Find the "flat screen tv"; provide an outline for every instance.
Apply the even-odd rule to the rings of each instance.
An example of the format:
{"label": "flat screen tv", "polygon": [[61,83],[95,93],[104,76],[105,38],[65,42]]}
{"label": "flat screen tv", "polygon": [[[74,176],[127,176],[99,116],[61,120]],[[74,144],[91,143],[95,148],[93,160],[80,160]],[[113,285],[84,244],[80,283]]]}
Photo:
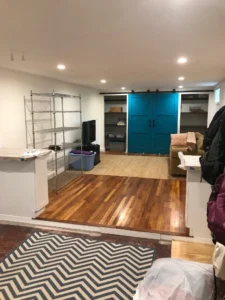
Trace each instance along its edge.
{"label": "flat screen tv", "polygon": [[88,145],[95,141],[96,139],[96,121],[94,120],[90,120],[92,121],[87,121],[83,122],[82,127],[82,133],[83,141],[83,145]]}

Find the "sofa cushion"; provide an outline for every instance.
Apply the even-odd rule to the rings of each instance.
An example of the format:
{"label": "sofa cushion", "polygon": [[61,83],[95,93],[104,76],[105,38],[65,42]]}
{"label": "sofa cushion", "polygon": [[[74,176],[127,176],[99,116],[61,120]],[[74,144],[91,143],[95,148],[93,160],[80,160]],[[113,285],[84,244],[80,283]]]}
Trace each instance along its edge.
{"label": "sofa cushion", "polygon": [[195,132],[196,140],[197,140],[202,137],[205,137],[199,132]]}
{"label": "sofa cushion", "polygon": [[171,146],[187,146],[187,133],[182,133],[180,134],[171,134]]}
{"label": "sofa cushion", "polygon": [[192,150],[196,149],[196,136],[194,132],[188,132],[187,137],[187,146],[188,146],[190,150]]}
{"label": "sofa cushion", "polygon": [[187,155],[190,154],[190,149],[189,151],[188,147],[176,146],[172,146],[170,149],[170,157],[173,158],[178,158],[178,152],[182,152],[182,153]]}
{"label": "sofa cushion", "polygon": [[[195,133],[196,139],[196,145],[195,149],[191,149],[187,146],[189,145],[183,146],[172,146],[171,144],[170,151],[170,174],[173,175],[185,175],[185,171],[177,167],[179,165],[180,161],[178,157],[178,152],[182,152],[185,155],[203,155],[204,153],[204,151],[202,149],[202,145],[204,137],[201,133],[197,132]],[[172,141],[172,136],[171,138],[171,143]]]}
{"label": "sofa cushion", "polygon": [[203,151],[205,150],[198,150],[197,155],[203,156],[205,152]]}
{"label": "sofa cushion", "polygon": [[203,150],[203,144],[204,136],[203,135],[197,139],[197,149],[199,150]]}

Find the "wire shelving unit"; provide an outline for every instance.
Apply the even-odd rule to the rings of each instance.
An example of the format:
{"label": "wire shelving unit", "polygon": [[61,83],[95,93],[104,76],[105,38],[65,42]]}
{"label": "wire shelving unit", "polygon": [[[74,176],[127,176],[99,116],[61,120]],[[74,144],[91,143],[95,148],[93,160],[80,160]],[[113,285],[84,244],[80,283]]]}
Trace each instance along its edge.
{"label": "wire shelving unit", "polygon": [[[65,180],[63,174],[69,174],[69,179],[73,179],[79,176],[83,175],[83,164],[82,157],[72,157],[68,155],[71,149],[75,149],[79,146],[82,151],[82,122],[81,99],[81,95],[71,95],[52,92],[53,93],[36,93],[31,90],[29,98],[24,97],[25,126],[26,128],[26,144],[27,148],[48,148],[50,144],[55,149],[54,158],[48,161],[48,167],[51,179],[49,181],[56,191],[56,192],[71,180]],[[71,164],[78,159],[80,160],[81,170],[79,171],[69,171]],[[65,101],[69,101],[66,106],[65,109]],[[60,151],[57,147],[60,146]]]}

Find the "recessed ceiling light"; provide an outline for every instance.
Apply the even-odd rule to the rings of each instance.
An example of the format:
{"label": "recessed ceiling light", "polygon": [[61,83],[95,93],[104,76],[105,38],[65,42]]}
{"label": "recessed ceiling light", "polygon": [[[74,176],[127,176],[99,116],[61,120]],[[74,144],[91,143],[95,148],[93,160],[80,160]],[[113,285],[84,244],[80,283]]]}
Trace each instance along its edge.
{"label": "recessed ceiling light", "polygon": [[184,79],[184,77],[182,76],[178,78],[178,80],[183,81]]}
{"label": "recessed ceiling light", "polygon": [[178,87],[181,89],[184,87],[181,85]]}
{"label": "recessed ceiling light", "polygon": [[187,62],[187,58],[185,57],[182,57],[178,58],[177,62],[180,64],[183,64]]}
{"label": "recessed ceiling light", "polygon": [[103,79],[99,81],[102,83],[106,83],[106,81],[107,80]]}
{"label": "recessed ceiling light", "polygon": [[64,64],[58,64],[57,67],[59,70],[64,70],[66,68]]}
{"label": "recessed ceiling light", "polygon": [[127,89],[125,87],[121,87],[122,91],[123,90]]}

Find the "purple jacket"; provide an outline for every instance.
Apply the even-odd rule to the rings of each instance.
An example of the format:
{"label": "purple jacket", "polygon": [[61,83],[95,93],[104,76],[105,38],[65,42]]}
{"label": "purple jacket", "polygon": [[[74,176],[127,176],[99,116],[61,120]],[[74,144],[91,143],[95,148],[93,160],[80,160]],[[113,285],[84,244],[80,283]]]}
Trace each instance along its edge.
{"label": "purple jacket", "polygon": [[225,173],[222,173],[217,179],[210,197],[207,207],[207,216],[208,226],[209,228],[212,232],[216,240],[217,241],[222,244],[225,245]]}

